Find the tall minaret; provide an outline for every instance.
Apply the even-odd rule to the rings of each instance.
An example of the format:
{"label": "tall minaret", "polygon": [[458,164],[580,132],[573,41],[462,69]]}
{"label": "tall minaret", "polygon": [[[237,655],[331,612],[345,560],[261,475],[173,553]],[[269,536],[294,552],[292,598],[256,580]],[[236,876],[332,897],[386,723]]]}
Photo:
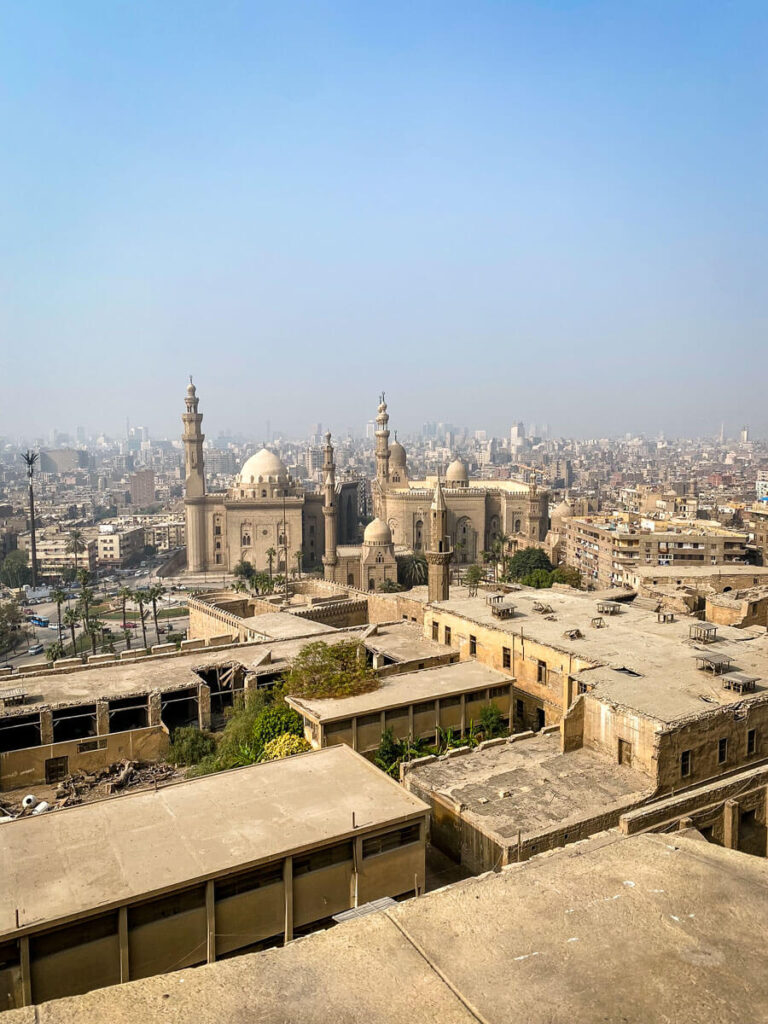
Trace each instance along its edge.
{"label": "tall minaret", "polygon": [[185,455],[185,496],[187,567],[190,572],[203,571],[206,567],[205,547],[206,549],[205,480],[203,453],[204,435],[201,431],[202,415],[198,410],[199,400],[196,395],[196,390],[191,377],[185,400],[186,410],[182,417],[184,428],[183,439]]}
{"label": "tall minaret", "polygon": [[425,553],[428,564],[428,602],[446,601],[449,596],[449,565],[453,554],[448,533],[448,512],[439,475],[437,481],[430,514],[430,545]]}
{"label": "tall minaret", "polygon": [[382,391],[377,413],[375,434],[376,440],[376,475],[377,481],[383,488],[389,482],[389,460],[390,456],[389,445],[389,439],[390,433],[388,427],[389,418],[384,394]]}
{"label": "tall minaret", "polygon": [[322,560],[325,567],[324,578],[333,580],[334,576],[334,569],[337,564],[337,553],[336,548],[337,526],[335,490],[335,465],[333,459],[334,450],[331,441],[331,433],[327,432],[326,436],[325,455],[323,468],[324,486],[324,503],[323,510],[325,530],[325,552]]}

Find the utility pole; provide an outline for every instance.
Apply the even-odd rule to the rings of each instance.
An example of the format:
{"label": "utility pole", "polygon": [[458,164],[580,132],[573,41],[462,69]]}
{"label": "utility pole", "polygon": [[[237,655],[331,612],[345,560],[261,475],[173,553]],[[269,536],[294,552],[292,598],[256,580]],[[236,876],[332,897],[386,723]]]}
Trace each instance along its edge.
{"label": "utility pole", "polygon": [[28,450],[21,455],[27,466],[30,514],[31,536],[32,588],[36,589],[38,584],[37,575],[36,530],[34,502],[33,481],[33,477],[34,467],[39,457],[38,453]]}

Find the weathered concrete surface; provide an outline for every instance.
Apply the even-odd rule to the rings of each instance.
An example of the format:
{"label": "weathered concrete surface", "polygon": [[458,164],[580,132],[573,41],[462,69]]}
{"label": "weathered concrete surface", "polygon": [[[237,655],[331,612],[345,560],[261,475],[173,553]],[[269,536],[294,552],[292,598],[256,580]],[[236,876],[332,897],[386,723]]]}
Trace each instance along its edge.
{"label": "weathered concrete surface", "polygon": [[382,1024],[421,1021],[547,1024],[592,1024],[596,1022],[712,1024],[768,1022],[768,955],[760,939],[768,911],[768,863],[707,844],[686,835],[623,837],[610,833],[509,868],[499,874],[471,880],[272,951],[41,1005],[35,1018],[25,1011],[7,1013],[7,1024],[96,1024],[188,1024],[327,1022]]}

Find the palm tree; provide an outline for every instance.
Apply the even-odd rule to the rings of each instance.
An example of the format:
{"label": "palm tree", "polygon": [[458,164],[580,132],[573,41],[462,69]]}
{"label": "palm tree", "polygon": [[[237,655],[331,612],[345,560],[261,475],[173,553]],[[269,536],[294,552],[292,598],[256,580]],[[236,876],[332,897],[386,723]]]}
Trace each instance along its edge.
{"label": "palm tree", "polygon": [[[242,579],[237,579],[232,585],[232,589],[237,593],[247,593],[247,587],[245,583]],[[251,577],[251,585],[255,585],[254,584],[255,577]]]}
{"label": "palm tree", "polygon": [[428,577],[428,567],[426,559],[424,555],[420,553],[410,554],[399,560],[399,570],[404,584],[409,587],[420,586],[426,584]]}
{"label": "palm tree", "polygon": [[57,607],[58,644],[61,645],[62,637],[62,616],[61,612],[62,604],[66,601],[67,595],[62,589],[56,587],[50,594],[51,601],[55,602]]}
{"label": "palm tree", "polygon": [[268,562],[268,569],[270,580],[272,580],[273,572],[273,562],[277,555],[276,550],[272,547],[266,550],[266,555]]}
{"label": "palm tree", "polygon": [[86,630],[88,629],[90,614],[90,607],[93,603],[95,595],[91,588],[84,586],[80,594],[79,605]]}
{"label": "palm tree", "polygon": [[52,665],[60,658],[64,655],[64,649],[61,640],[59,640],[49,645],[45,652],[46,660]]}
{"label": "palm tree", "polygon": [[75,629],[80,623],[80,618],[76,608],[66,608],[63,619],[65,626],[71,630],[72,644],[72,651],[73,655],[77,655],[76,634]]}
{"label": "palm tree", "polygon": [[[511,540],[511,536],[501,533],[496,536],[493,546],[494,553],[498,555],[498,560],[501,561],[502,571],[503,576],[506,572],[506,567],[507,561],[506,554],[506,550]],[[498,582],[498,562],[494,562],[494,573],[495,581]]]}
{"label": "palm tree", "polygon": [[127,650],[131,650],[131,642],[132,638],[131,635],[131,631],[126,628],[123,631],[123,638],[125,641]]}
{"label": "palm tree", "polygon": [[89,635],[92,647],[92,652],[95,656],[96,652],[97,641],[100,634],[103,634],[104,623],[97,619],[93,619],[88,622],[87,631]]}
{"label": "palm tree", "polygon": [[166,591],[162,585],[158,583],[151,586],[146,593],[148,598],[152,605],[152,610],[156,636],[157,641],[159,642],[159,634],[157,608],[157,602],[162,598]]}
{"label": "palm tree", "polygon": [[36,534],[36,522],[34,502],[33,477],[34,467],[39,458],[39,454],[29,450],[20,456],[27,466],[30,518],[31,562],[32,578],[32,586],[35,590],[38,586],[37,571]]}
{"label": "palm tree", "polygon": [[119,589],[117,596],[121,603],[122,613],[122,623],[123,631],[127,633],[126,616],[126,603],[133,599],[133,592],[127,587],[124,586]]}
{"label": "palm tree", "polygon": [[138,590],[132,596],[133,603],[137,605],[139,612],[143,637],[143,643],[145,650],[147,647],[146,624],[147,609],[144,607],[148,599],[148,595],[146,591]]}
{"label": "palm tree", "polygon": [[302,550],[297,550],[294,554],[294,558],[297,562],[298,576],[299,580],[301,577],[302,561],[304,556]]}
{"label": "palm tree", "polygon": [[78,555],[86,551],[86,544],[84,540],[84,535],[81,529],[75,528],[69,531],[69,540],[65,552],[74,554],[74,564],[76,573],[78,568]]}

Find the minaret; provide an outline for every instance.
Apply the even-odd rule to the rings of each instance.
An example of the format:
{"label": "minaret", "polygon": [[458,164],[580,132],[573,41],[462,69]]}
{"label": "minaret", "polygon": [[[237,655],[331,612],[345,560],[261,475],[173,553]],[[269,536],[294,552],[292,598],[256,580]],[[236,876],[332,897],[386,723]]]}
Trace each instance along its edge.
{"label": "minaret", "polygon": [[206,569],[205,490],[205,480],[203,454],[204,435],[201,431],[202,415],[198,410],[199,400],[196,395],[196,390],[191,377],[185,400],[186,410],[182,417],[184,428],[183,439],[185,455],[185,496],[187,567],[189,572],[198,572]]}
{"label": "minaret", "polygon": [[324,484],[324,503],[323,510],[325,530],[325,552],[322,559],[325,569],[324,574],[326,579],[334,579],[334,569],[337,564],[336,542],[337,534],[337,524],[335,490],[335,465],[333,459],[334,450],[331,441],[331,433],[327,432],[326,437],[325,455],[323,468]]}
{"label": "minaret", "polygon": [[376,476],[378,484],[385,487],[389,480],[389,460],[390,456],[389,445],[389,439],[390,433],[388,427],[389,418],[384,394],[382,391],[377,413],[375,434],[376,440]]}
{"label": "minaret", "polygon": [[448,533],[448,512],[439,475],[437,481],[430,514],[430,545],[425,553],[428,564],[428,602],[446,601],[449,596],[449,565],[453,554]]}

